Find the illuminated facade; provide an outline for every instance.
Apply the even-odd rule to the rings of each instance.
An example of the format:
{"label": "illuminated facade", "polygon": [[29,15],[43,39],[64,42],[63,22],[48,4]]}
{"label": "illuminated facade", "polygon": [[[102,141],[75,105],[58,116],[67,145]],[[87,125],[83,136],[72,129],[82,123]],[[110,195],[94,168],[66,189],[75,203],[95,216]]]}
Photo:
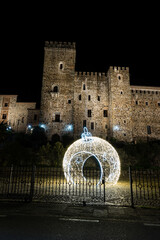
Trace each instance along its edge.
{"label": "illuminated facade", "polygon": [[36,109],[36,103],[23,103],[17,102],[17,95],[0,95],[0,121],[6,121],[16,131],[21,131],[26,132],[28,126],[31,128],[42,123],[50,140],[55,133],[61,137],[66,134],[71,135],[75,140],[80,138],[83,127],[87,127],[89,131],[94,136],[105,139],[116,138],[117,140],[129,142],[139,139],[145,140],[150,139],[160,139],[160,87],[134,86],[130,84],[130,75],[128,67],[114,67],[110,66],[105,72],[78,72],[75,70],[76,60],[76,44],[67,42],[45,42],[44,53],[43,80],[42,79],[41,99],[40,110]]}
{"label": "illuminated facade", "polygon": [[[18,102],[17,99],[18,96],[16,95],[0,95],[0,122],[3,122],[8,124],[10,128],[16,132],[26,132],[26,129],[29,121],[32,122],[33,126],[38,124],[38,122],[39,110],[36,110],[36,103],[34,102]],[[35,122],[35,115],[37,112],[37,119]]]}
{"label": "illuminated facade", "polygon": [[145,140],[149,138],[152,139],[160,139],[160,87],[130,86],[130,75],[128,67],[110,67],[107,72],[103,73],[97,72],[75,72],[76,56],[76,43],[54,42],[45,42],[43,78],[41,94],[41,112],[40,119],[46,126],[46,131],[50,139],[55,133],[61,136],[67,133],[74,137],[74,139],[79,139],[82,131],[83,127],[87,127],[94,137],[95,136],[105,139],[113,137],[121,141],[125,141],[129,142],[140,138]]}

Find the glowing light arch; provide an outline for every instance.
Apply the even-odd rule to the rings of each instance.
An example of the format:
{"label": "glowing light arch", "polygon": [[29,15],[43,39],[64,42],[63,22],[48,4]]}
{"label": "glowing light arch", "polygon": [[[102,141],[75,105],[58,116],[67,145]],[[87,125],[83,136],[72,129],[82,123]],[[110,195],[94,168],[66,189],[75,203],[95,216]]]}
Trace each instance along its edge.
{"label": "glowing light arch", "polygon": [[[69,181],[74,182],[72,178],[71,172],[74,172],[74,176],[80,180],[85,180],[85,178],[83,174],[83,168],[86,161],[92,156],[98,161],[100,168],[101,172],[100,177],[98,184],[102,181],[104,174],[106,175],[105,179],[106,183],[111,184],[116,184],[119,178],[120,174],[120,160],[117,152],[111,144],[103,139],[96,137],[94,137],[89,133],[87,128],[85,127],[80,139],[76,141],[71,145],[70,145],[65,154],[63,160],[63,167],[65,176],[68,182]],[[109,169],[105,169],[106,163],[109,167]],[[108,171],[109,175],[107,176]]]}

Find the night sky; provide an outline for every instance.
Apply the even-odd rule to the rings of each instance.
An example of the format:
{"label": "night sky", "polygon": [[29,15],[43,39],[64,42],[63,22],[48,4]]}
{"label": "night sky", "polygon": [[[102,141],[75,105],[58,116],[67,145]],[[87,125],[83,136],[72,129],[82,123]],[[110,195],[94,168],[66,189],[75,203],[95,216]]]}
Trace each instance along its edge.
{"label": "night sky", "polygon": [[[118,7],[116,12],[110,12],[110,16],[106,10],[102,13],[103,5],[100,12],[95,5],[96,15],[85,11],[77,13],[72,10],[63,18],[54,18],[52,13],[49,19],[44,18],[42,12],[40,12],[42,21],[38,21],[38,18],[34,17],[34,21],[28,21],[32,19],[27,11],[23,17],[24,12],[15,16],[8,21],[5,22],[3,18],[1,33],[1,69],[0,94],[18,94],[18,101],[37,101],[39,106],[40,99],[43,68],[43,59],[44,41],[67,41],[76,42],[77,48],[76,71],[107,72],[109,66],[126,66],[130,68],[130,81],[132,85],[160,86],[160,81],[159,72],[160,68],[159,59],[159,44],[160,40],[158,28],[158,19],[156,13],[152,15],[152,19],[149,17],[153,9],[149,5],[146,13],[144,6],[138,11],[137,9],[132,15],[131,11],[122,12]],[[58,16],[62,16],[62,12],[57,8]]]}

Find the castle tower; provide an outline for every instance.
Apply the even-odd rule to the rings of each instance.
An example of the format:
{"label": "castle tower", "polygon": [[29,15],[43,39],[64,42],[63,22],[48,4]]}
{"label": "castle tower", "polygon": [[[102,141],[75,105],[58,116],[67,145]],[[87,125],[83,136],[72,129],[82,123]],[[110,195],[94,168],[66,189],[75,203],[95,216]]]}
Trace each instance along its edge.
{"label": "castle tower", "polygon": [[117,140],[124,141],[128,141],[128,142],[132,141],[132,115],[131,96],[130,81],[129,72],[129,68],[114,67],[110,67],[108,71],[108,78],[109,84],[108,88],[109,104],[109,121],[110,137],[116,138]]}
{"label": "castle tower", "polygon": [[46,131],[49,139],[55,134],[62,135],[68,133],[73,134],[73,107],[74,85],[73,87],[74,82],[75,68],[76,52],[75,43],[65,42],[45,42],[44,55],[44,63],[43,76],[41,96],[41,121],[46,127]]}

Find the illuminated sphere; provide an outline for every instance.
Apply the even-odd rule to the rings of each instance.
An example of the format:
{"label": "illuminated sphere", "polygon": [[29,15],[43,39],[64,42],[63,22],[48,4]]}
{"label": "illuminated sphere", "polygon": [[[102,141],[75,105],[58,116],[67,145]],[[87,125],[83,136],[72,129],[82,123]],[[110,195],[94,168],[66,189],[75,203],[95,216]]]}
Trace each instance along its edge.
{"label": "illuminated sphere", "polygon": [[70,173],[74,172],[74,176],[80,180],[85,178],[83,175],[83,168],[85,163],[90,157],[94,157],[98,162],[100,167],[101,172],[100,177],[98,184],[101,183],[102,180],[105,174],[105,182],[109,184],[116,184],[119,178],[120,174],[120,160],[117,152],[111,144],[103,139],[97,137],[93,137],[88,131],[87,129],[84,129],[84,133],[82,134],[82,138],[76,141],[71,145],[70,145],[65,153],[63,160],[63,164],[64,174],[68,182],[69,181],[74,182],[72,178],[72,174]]}

